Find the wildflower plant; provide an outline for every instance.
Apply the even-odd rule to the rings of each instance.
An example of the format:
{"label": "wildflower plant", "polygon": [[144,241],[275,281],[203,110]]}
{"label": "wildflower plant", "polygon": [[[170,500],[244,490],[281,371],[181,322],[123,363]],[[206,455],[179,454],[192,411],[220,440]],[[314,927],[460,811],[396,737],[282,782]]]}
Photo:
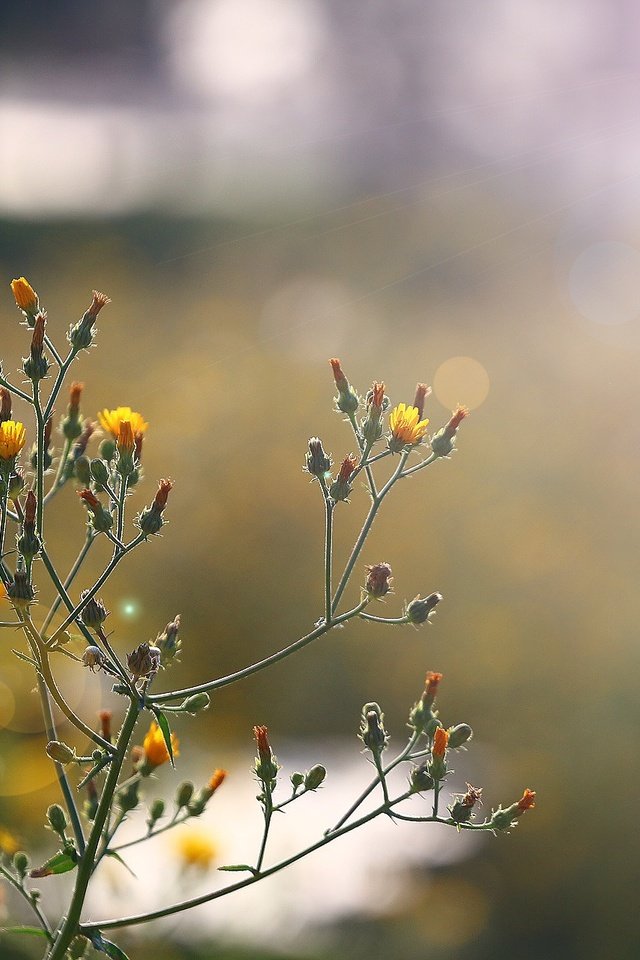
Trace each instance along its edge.
{"label": "wildflower plant", "polygon": [[[429,438],[424,407],[430,388],[419,382],[413,403],[391,406],[384,383],[376,381],[363,400],[349,382],[337,358],[330,361],[337,390],[335,406],[351,430],[347,449],[336,471],[318,436],[309,440],[304,467],[319,490],[325,521],[323,612],[311,631],[282,649],[227,676],[215,677],[182,689],[159,689],[183,650],[179,614],[152,641],[144,640],[126,652],[106,629],[108,610],[101,594],[115,568],[162,529],[173,481],[161,478],[152,500],[134,519],[127,515],[129,493],[141,480],[141,456],[148,425],[141,414],[124,405],[97,414],[104,436],[95,455],[89,452],[98,425],[81,414],[82,384],[73,380],[57,435],[53,432],[56,408],[72,366],[95,342],[97,317],[110,298],[96,291],[84,315],[68,329],[66,350],[60,352],[48,334],[47,315],[30,283],[23,277],[10,284],[30,341],[22,369],[26,379],[19,387],[0,369],[0,579],[15,615],[0,626],[21,633],[22,646],[12,652],[35,674],[47,738],[46,753],[54,765],[62,801],[47,808],[45,825],[53,836],[51,855],[35,866],[10,840],[0,844],[0,875],[23,898],[34,916],[34,925],[4,928],[8,932],[41,936],[46,960],[82,957],[88,945],[116,960],[127,960],[124,951],[110,939],[114,931],[173,915],[255,884],[378,817],[447,825],[459,830],[508,831],[535,802],[535,793],[527,788],[519,800],[475,820],[483,789],[469,785],[466,794],[452,796],[446,809],[440,801],[455,753],[471,742],[472,728],[466,723],[445,724],[435,707],[443,674],[429,670],[422,692],[409,711],[407,743],[391,758],[384,713],[377,701],[364,704],[358,733],[374,773],[370,783],[334,824],[291,857],[271,863],[268,854],[273,815],[322,787],[328,772],[320,762],[286,775],[273,751],[267,726],[255,725],[257,799],[264,823],[259,849],[244,862],[219,866],[233,881],[210,892],[129,917],[94,918],[83,915],[87,892],[98,867],[107,856],[126,863],[126,850],[201,816],[225,781],[226,771],[217,768],[200,788],[187,781],[178,784],[170,817],[163,799],[144,799],[160,766],[176,767],[181,747],[171,725],[176,714],[195,716],[208,707],[211,693],[271,667],[338,627],[357,620],[418,628],[430,623],[443,596],[435,591],[411,600],[397,616],[380,615],[380,605],[393,597],[391,565],[364,555],[368,536],[380,507],[397,484],[448,458],[454,450],[458,430],[469,411],[459,406],[445,425]],[[86,520],[85,542],[70,571],[60,574],[50,550],[45,522],[47,509],[63,489],[76,486],[79,525]],[[107,674],[113,682],[114,707],[94,718],[79,716],[61,693],[57,678],[61,668]],[[334,578],[333,527],[338,514],[365,499],[363,525],[339,576]],[[61,873],[75,874],[72,894],[62,917],[51,916],[32,881],[45,879],[48,886]],[[95,582],[79,586],[85,559],[97,538],[110,542],[111,556]],[[198,829],[177,838],[186,863],[206,868],[216,845],[198,840]],[[360,600],[345,610],[342,598],[356,571],[362,573]],[[66,744],[57,734],[55,708],[76,731],[76,745]],[[117,834],[123,822],[138,816],[142,821],[138,837],[121,843]],[[48,610],[40,606],[38,588],[44,579],[50,581],[56,598]],[[16,398],[29,406],[30,424],[13,419],[12,404]],[[407,771],[403,790],[394,787],[398,768]],[[386,459],[392,467],[381,482],[377,465]]]}

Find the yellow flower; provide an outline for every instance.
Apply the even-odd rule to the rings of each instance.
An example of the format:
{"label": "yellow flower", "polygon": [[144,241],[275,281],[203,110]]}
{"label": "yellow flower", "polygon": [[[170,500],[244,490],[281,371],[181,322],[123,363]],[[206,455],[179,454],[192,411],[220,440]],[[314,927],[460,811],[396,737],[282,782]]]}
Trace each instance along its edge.
{"label": "yellow flower", "polygon": [[24,425],[22,423],[9,420],[0,424],[0,458],[4,460],[9,460],[15,457],[24,446],[26,438],[26,433]]}
{"label": "yellow flower", "polygon": [[[147,765],[151,767],[156,767],[162,765],[170,759],[169,755],[162,732],[156,722],[153,720],[143,742],[143,748]],[[171,741],[174,757],[179,756],[179,740],[173,732],[171,735]]]}
{"label": "yellow flower", "polygon": [[34,314],[37,311],[39,303],[38,296],[24,276],[11,281],[11,287],[17,306],[25,312]]}
{"label": "yellow flower", "polygon": [[134,436],[143,434],[147,430],[148,424],[139,413],[135,412],[129,407],[119,407],[114,410],[109,410],[105,409],[97,414],[101,425],[105,431],[109,432],[115,441],[119,440],[121,427],[123,422],[128,422]]}
{"label": "yellow flower", "polygon": [[398,452],[406,446],[419,443],[424,437],[429,422],[428,418],[420,421],[418,408],[399,403],[391,412],[389,421],[392,434],[389,443],[390,449],[394,452]]}
{"label": "yellow flower", "polygon": [[207,871],[212,861],[218,856],[218,848],[210,836],[208,830],[202,826],[193,826],[182,829],[175,837],[174,845],[183,866],[187,868],[192,867]]}

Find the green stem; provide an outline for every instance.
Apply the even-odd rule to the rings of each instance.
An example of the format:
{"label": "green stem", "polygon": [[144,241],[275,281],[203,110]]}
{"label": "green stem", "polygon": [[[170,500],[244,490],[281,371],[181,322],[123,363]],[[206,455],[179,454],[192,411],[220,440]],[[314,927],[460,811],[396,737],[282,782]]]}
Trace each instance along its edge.
{"label": "green stem", "polygon": [[[332,833],[341,828],[364,801],[375,789],[380,781],[380,769],[378,769],[378,775],[365,789],[354,802],[336,825],[327,832]],[[421,734],[417,732],[412,736],[403,750],[381,771],[385,777],[396,767],[402,762],[409,757],[413,748],[420,738]]]}
{"label": "green stem", "polygon": [[0,384],[16,396],[25,401],[30,405],[33,405],[33,398],[30,396],[19,388],[10,383],[4,376],[0,375]]}
{"label": "green stem", "polygon": [[379,617],[365,613],[361,613],[359,618],[375,622],[397,625],[405,624],[409,622],[407,617],[403,616],[398,618],[387,618]]}
{"label": "green stem", "polygon": [[325,600],[325,624],[330,625],[332,612],[331,607],[332,585],[332,556],[333,552],[332,543],[333,515],[335,504],[329,495],[324,477],[319,478],[324,498],[325,506],[325,539],[324,562]]}
{"label": "green stem", "polygon": [[368,513],[339,583],[332,604],[332,610],[335,611],[346,587],[354,567],[359,557],[377,513],[386,495],[401,475],[410,451],[405,451],[401,454],[398,466],[384,487],[374,496]]}
{"label": "green stem", "polygon": [[38,903],[19,881],[15,878],[4,868],[0,864],[0,875],[4,877],[26,901],[34,912],[43,929],[48,940],[52,942],[52,931],[47,919],[42,912]]}
{"label": "green stem", "polygon": [[49,490],[44,497],[44,503],[47,504],[65,483],[64,473],[71,448],[72,442],[66,437],[63,451],[60,457],[54,480]]}
{"label": "green stem", "polygon": [[153,838],[183,823],[191,816],[188,813],[180,818],[174,819],[167,824],[143,836],[111,848],[112,852],[118,852]]}
{"label": "green stem", "polygon": [[141,533],[122,549],[122,551],[114,555],[109,563],[103,572],[83,598],[71,611],[61,626],[56,631],[50,639],[49,644],[54,643],[64,632],[71,623],[76,620],[84,608],[95,595],[113,571],[122,558],[145,539],[145,534]]}
{"label": "green stem", "polygon": [[[75,578],[91,546],[97,535],[92,533],[91,529],[87,527],[87,533],[84,545],[80,551],[64,582],[64,590],[67,591]],[[59,592],[47,614],[41,629],[43,634],[54,617],[62,601],[62,596]]]}
{"label": "green stem", "polygon": [[264,816],[265,824],[259,853],[255,869],[256,874],[261,872],[266,849],[273,811],[272,791],[271,784],[263,781],[264,791]]}
{"label": "green stem", "polygon": [[40,382],[33,382],[33,404],[35,412],[37,425],[36,481],[37,514],[36,525],[37,532],[41,540],[43,535],[44,515],[44,465],[45,445],[44,438],[46,422],[46,417],[43,413],[40,400]]}
{"label": "green stem", "polygon": [[72,347],[69,352],[66,358],[61,362],[59,371],[55,381],[44,412],[44,420],[46,421],[53,411],[54,405],[61,387],[64,381],[67,372],[76,355],[76,350]]}
{"label": "green stem", "polygon": [[[64,767],[58,761],[53,761],[59,785],[70,819],[78,851],[81,855],[85,848],[85,839],[79,815],[75,801]],[[51,708],[48,689],[42,676],[39,671],[36,676],[46,734],[49,741],[58,739],[56,727]]]}
{"label": "green stem", "polygon": [[0,509],[1,513],[0,520],[0,577],[5,585],[11,581],[10,573],[4,564],[4,543],[6,532],[7,508],[8,510],[7,502],[8,498],[7,483],[7,479],[5,474],[4,485],[4,493],[0,501]]}
{"label": "green stem", "polygon": [[63,960],[67,948],[78,931],[78,926],[89,882],[93,871],[94,861],[104,825],[109,811],[120,771],[128,750],[130,739],[138,717],[138,704],[132,701],[129,706],[117,743],[117,753],[110,766],[106,781],[100,797],[94,821],[84,854],[79,864],[75,885],[68,913],[56,937],[55,942],[48,956],[48,960]]}
{"label": "green stem", "polygon": [[364,440],[360,434],[357,425],[354,414],[350,414],[349,418],[361,455],[361,463],[352,476],[353,480],[364,466],[369,484],[370,493],[374,500],[377,495],[377,490],[373,473],[369,464],[368,459],[373,443]]}
{"label": "green stem", "polygon": [[152,695],[147,698],[147,703],[159,703],[170,700],[186,697],[196,693],[211,691],[229,685],[254,674],[291,655],[327,632],[334,627],[355,617],[368,603],[369,599],[365,598],[356,607],[344,614],[334,619],[328,624],[324,622],[310,633],[274,654],[260,661],[229,675],[197,685],[180,690],[159,694]]}
{"label": "green stem", "polygon": [[117,540],[121,542],[125,516],[125,507],[128,484],[128,476],[122,476],[120,486],[118,502],[117,531]]}
{"label": "green stem", "polygon": [[[60,691],[51,670],[48,650],[29,616],[25,614],[24,625],[32,651],[38,660],[38,669],[47,688],[60,710],[64,714],[71,724],[100,747],[110,753],[114,752],[113,745],[103,738],[89,727],[78,717],[67,703]],[[48,738],[56,740],[56,735]]]}
{"label": "green stem", "polygon": [[[257,874],[219,890],[206,894],[147,913],[111,920],[90,921],[81,925],[80,930],[84,935],[90,935],[92,931],[122,928],[141,924],[185,911],[197,906],[216,900],[261,881],[300,860],[337,839],[362,826],[382,814],[388,814],[393,806],[403,801],[413,794],[408,791],[388,803],[384,804],[350,824],[344,826],[335,832],[326,835],[316,842],[303,850]],[[425,821],[454,825],[451,819],[424,817]]]}
{"label": "green stem", "polygon": [[420,463],[401,473],[401,477],[406,477],[410,476],[423,469],[439,459],[438,455],[433,453]]}

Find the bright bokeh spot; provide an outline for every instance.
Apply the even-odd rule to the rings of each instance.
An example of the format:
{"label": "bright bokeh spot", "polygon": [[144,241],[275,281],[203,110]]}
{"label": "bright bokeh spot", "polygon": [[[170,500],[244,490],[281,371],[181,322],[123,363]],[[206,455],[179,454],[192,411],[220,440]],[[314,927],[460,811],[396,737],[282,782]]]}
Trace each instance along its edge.
{"label": "bright bokeh spot", "polygon": [[490,387],[490,381],[488,373],[481,363],[470,357],[458,356],[449,359],[440,365],[435,374],[433,384],[434,393],[439,401],[445,406],[452,409],[459,403],[463,404],[470,409],[474,409],[480,406],[487,398]]}
{"label": "bright bokeh spot", "polygon": [[187,0],[175,7],[167,34],[171,58],[177,74],[190,89],[206,95],[219,94],[251,100],[267,100],[274,92],[302,78],[317,57],[318,42],[323,34],[316,6],[308,0],[218,0],[214,4],[208,0]]}
{"label": "bright bokeh spot", "polygon": [[575,259],[569,275],[569,288],[572,300],[582,315],[592,322],[611,326],[626,323],[640,316],[640,250],[628,244],[616,241],[602,241],[591,245]]}
{"label": "bright bokeh spot", "polygon": [[140,604],[134,600],[128,599],[120,601],[119,607],[120,613],[125,617],[129,619],[137,618],[140,614]]}

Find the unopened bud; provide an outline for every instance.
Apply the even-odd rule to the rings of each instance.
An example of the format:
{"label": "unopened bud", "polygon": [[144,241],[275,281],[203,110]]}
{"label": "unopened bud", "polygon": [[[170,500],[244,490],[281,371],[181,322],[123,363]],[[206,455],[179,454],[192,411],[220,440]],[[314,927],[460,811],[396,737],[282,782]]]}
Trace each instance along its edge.
{"label": "unopened bud", "polygon": [[64,765],[69,763],[74,760],[76,755],[74,750],[61,741],[52,740],[48,742],[45,749],[48,756],[53,760]]}
{"label": "unopened bud", "polygon": [[163,512],[166,506],[169,493],[173,486],[172,480],[164,479],[159,482],[158,490],[151,506],[144,509],[138,519],[138,524],[142,532],[147,536],[158,534],[164,523]]}
{"label": "unopened bud", "polygon": [[67,439],[72,441],[77,439],[82,434],[83,428],[80,412],[80,399],[84,384],[77,382],[73,382],[70,389],[70,398],[66,417],[62,420],[62,430],[63,434]]}
{"label": "unopened bud", "polygon": [[136,808],[139,802],[139,781],[134,781],[126,788],[118,792],[117,797],[117,804],[123,812],[127,812]]}
{"label": "unopened bud", "polygon": [[337,389],[338,389],[338,396],[335,401],[337,409],[349,416],[353,416],[357,410],[359,405],[359,401],[357,395],[350,385],[346,377],[341,368],[340,360],[337,357],[329,360],[332,368]]}
{"label": "unopened bud", "polygon": [[153,801],[149,809],[149,820],[147,821],[151,827],[164,815],[165,807],[165,801],[159,798]]}
{"label": "unopened bud", "polygon": [[97,291],[93,291],[92,302],[84,314],[80,321],[71,327],[67,336],[75,351],[82,349],[88,349],[91,345],[94,335],[93,327],[96,318],[101,309],[107,304],[111,302],[109,297],[104,294]]}
{"label": "unopened bud", "polygon": [[389,738],[384,726],[384,715],[379,705],[373,701],[363,706],[360,730],[360,737],[367,748],[373,753],[378,755],[386,748]]}
{"label": "unopened bud", "polygon": [[47,818],[52,829],[62,837],[67,829],[68,823],[64,809],[59,804],[53,804],[48,807],[47,814]]}
{"label": "unopened bud", "polygon": [[305,780],[305,775],[299,772],[293,772],[290,777],[290,781],[295,790],[297,790],[304,784]]}
{"label": "unopened bud", "polygon": [[448,739],[448,747],[451,749],[455,749],[460,747],[471,739],[473,735],[472,727],[465,723],[460,723],[448,729],[449,738]]}
{"label": "unopened bud", "polygon": [[209,696],[206,692],[202,692],[193,695],[186,699],[183,706],[183,709],[190,714],[195,714],[209,708],[211,701]]}
{"label": "unopened bud", "polygon": [[482,788],[476,788],[467,783],[467,793],[463,795],[455,795],[453,804],[448,809],[454,822],[459,824],[468,822],[473,817],[473,810],[476,804],[482,804],[481,796],[482,792]]}
{"label": "unopened bud", "polygon": [[358,460],[350,453],[342,462],[337,478],[331,485],[329,489],[329,493],[332,499],[337,502],[347,500],[352,491],[352,487],[350,483],[350,479],[356,468]]}
{"label": "unopened bud", "polygon": [[456,434],[462,420],[469,415],[469,411],[466,407],[459,405],[453,413],[451,418],[445,426],[435,434],[431,441],[431,446],[435,455],[439,457],[448,457],[454,449]]}
{"label": "unopened bud", "polygon": [[[83,623],[89,628],[96,630],[102,625],[108,616],[108,612],[102,600],[93,596],[83,607],[81,615]],[[89,591],[82,591],[80,597],[81,603],[89,593]]]}
{"label": "unopened bud", "polygon": [[36,383],[45,377],[49,368],[49,363],[43,353],[46,319],[46,313],[43,311],[39,311],[36,316],[34,322],[32,340],[30,350],[30,356],[23,361],[23,368],[27,377]]}
{"label": "unopened bud", "polygon": [[306,774],[304,778],[304,786],[306,790],[312,791],[317,789],[325,780],[327,773],[326,768],[320,764],[316,764]]}
{"label": "unopened bud", "polygon": [[306,469],[312,476],[319,477],[324,477],[331,467],[331,461],[324,451],[320,438],[311,438],[308,442],[308,451],[306,457]]}
{"label": "unopened bud", "polygon": [[419,625],[428,622],[437,605],[443,598],[440,593],[433,593],[425,598],[421,598],[418,596],[412,601],[408,605],[406,609],[406,615],[409,622],[415,625]]}
{"label": "unopened bud", "polygon": [[90,463],[90,472],[93,480],[100,485],[103,485],[108,482],[109,474],[107,467],[104,461],[98,458],[93,458]]}
{"label": "unopened bud", "polygon": [[428,770],[428,763],[424,762],[418,766],[414,766],[411,771],[409,778],[410,785],[413,792],[423,792],[428,791],[434,788],[434,781]]}
{"label": "unopened bud", "polygon": [[100,669],[105,664],[106,659],[99,647],[91,645],[87,646],[82,656],[82,663],[86,666],[94,673],[96,669]]}
{"label": "unopened bud", "polygon": [[30,859],[26,852],[22,851],[17,851],[13,857],[13,865],[17,873],[21,879],[24,879],[30,867]]}
{"label": "unopened bud", "polygon": [[24,571],[17,570],[13,581],[8,584],[6,588],[7,595],[16,609],[25,609],[35,600],[35,593],[29,579],[28,574]]}
{"label": "unopened bud", "polygon": [[388,407],[390,403],[389,399],[385,394],[385,384],[382,382],[375,382],[366,397],[367,409],[367,415],[361,425],[361,429],[362,435],[369,446],[373,444],[382,437],[383,429],[381,418],[383,413]]}
{"label": "unopened bud", "polygon": [[10,391],[4,387],[0,387],[0,424],[12,420],[12,400]]}
{"label": "unopened bud", "polygon": [[191,801],[194,791],[194,787],[193,783],[187,781],[182,783],[177,789],[176,798],[176,805],[179,810],[187,806]]}

